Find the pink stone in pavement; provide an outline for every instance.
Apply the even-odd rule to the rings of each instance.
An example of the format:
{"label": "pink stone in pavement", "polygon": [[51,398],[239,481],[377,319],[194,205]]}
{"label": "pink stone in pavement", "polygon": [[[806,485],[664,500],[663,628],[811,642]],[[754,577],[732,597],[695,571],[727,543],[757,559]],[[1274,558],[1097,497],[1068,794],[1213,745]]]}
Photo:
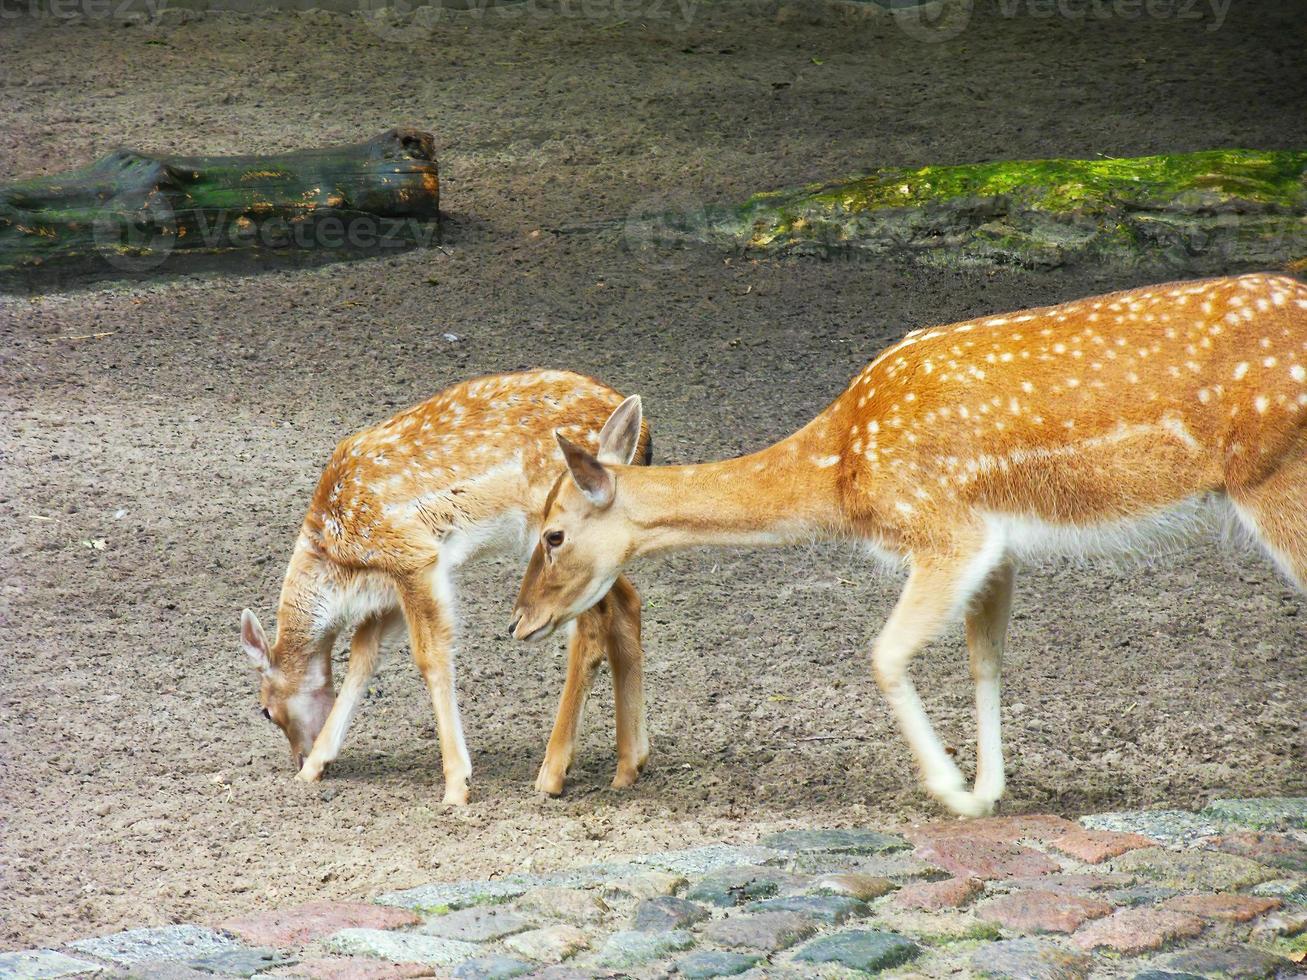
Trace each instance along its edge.
{"label": "pink stone in pavement", "polygon": [[981,818],[976,820],[939,822],[899,830],[901,835],[914,844],[923,845],[942,838],[961,836],[986,839],[998,842],[1013,842],[1023,839],[1043,843],[1080,829],[1076,823],[1047,813],[1018,816]]}
{"label": "pink stone in pavement", "polygon": [[1164,908],[1199,916],[1206,919],[1215,919],[1243,923],[1281,906],[1280,899],[1235,894],[1208,894],[1200,895],[1177,896],[1162,903]]}
{"label": "pink stone in pavement", "polygon": [[410,910],[361,902],[338,902],[318,901],[287,909],[257,913],[223,922],[220,928],[232,933],[250,945],[284,948],[297,947],[347,928],[393,929],[419,923],[421,918]]}
{"label": "pink stone in pavement", "polygon": [[1230,834],[1207,838],[1203,845],[1228,853],[1258,861],[1264,864],[1295,870],[1307,870],[1307,843],[1285,834],[1262,832],[1237,832]]}
{"label": "pink stone in pavement", "polygon": [[1195,937],[1205,929],[1207,923],[1201,918],[1174,910],[1146,908],[1131,908],[1118,911],[1107,917],[1090,922],[1073,935],[1072,940],[1080,948],[1088,950],[1104,947],[1122,953],[1131,955],[1157,949],[1174,940]]}
{"label": "pink stone in pavement", "polygon": [[410,963],[389,963],[372,959],[348,957],[330,957],[306,961],[272,972],[272,976],[313,978],[313,980],[401,980],[405,978],[422,978],[435,976],[435,970],[429,965]]}
{"label": "pink stone in pavement", "polygon": [[902,908],[935,911],[962,907],[983,891],[983,883],[973,878],[954,878],[941,881],[911,883],[901,888],[894,896],[892,900],[894,904]]}
{"label": "pink stone in pavement", "polygon": [[1005,880],[1004,885],[1011,889],[1031,889],[1083,896],[1090,892],[1129,887],[1136,882],[1135,876],[1118,872],[1071,873],[1066,872],[1026,878],[1013,878]]}
{"label": "pink stone in pavement", "polygon": [[1048,842],[1050,848],[1089,864],[1096,864],[1138,848],[1158,846],[1158,842],[1139,834],[1108,831],[1088,830],[1079,827]]}
{"label": "pink stone in pavement", "polygon": [[958,877],[971,877],[987,880],[1030,877],[1061,871],[1060,865],[1046,855],[1019,844],[966,835],[958,835],[939,838],[923,844],[916,849],[916,856],[948,871]]}
{"label": "pink stone in pavement", "polygon": [[976,910],[976,915],[983,920],[1023,933],[1072,933],[1087,921],[1111,914],[1112,905],[1099,899],[1075,896],[1046,891],[1021,891],[1002,896],[986,903]]}

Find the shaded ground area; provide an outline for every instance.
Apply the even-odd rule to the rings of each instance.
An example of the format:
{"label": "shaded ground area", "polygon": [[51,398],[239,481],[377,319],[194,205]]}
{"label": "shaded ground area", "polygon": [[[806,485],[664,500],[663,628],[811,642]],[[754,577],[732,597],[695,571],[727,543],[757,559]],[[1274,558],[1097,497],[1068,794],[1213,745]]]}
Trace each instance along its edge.
{"label": "shaded ground area", "polygon": [[[237,614],[248,603],[269,618],[287,552],[320,467],[340,436],[473,373],[544,364],[573,367],[645,396],[661,461],[688,461],[753,449],[806,421],[884,344],[912,327],[1142,283],[1158,275],[959,274],[866,263],[726,260],[712,253],[636,251],[616,232],[555,234],[549,229],[687,202],[737,200],[756,190],[875,166],[1176,151],[1223,145],[1304,147],[1303,5],[1233,11],[1222,28],[1168,19],[1085,22],[980,15],[953,41],[925,45],[890,26],[791,16],[781,29],[764,8],[696,7],[691,22],[544,15],[510,25],[449,22],[409,44],[313,18],[208,21],[171,30],[7,22],[0,40],[0,174],[35,174],[86,163],[119,143],[182,153],[266,152],[365,137],[397,122],[423,125],[440,138],[449,233],[445,248],[345,266],[0,299],[4,434],[0,439],[4,650],[0,663],[0,944],[16,948],[139,924],[212,920],[234,911],[314,897],[352,898],[419,882],[561,867],[616,854],[758,835],[793,824],[889,822],[931,814],[868,673],[866,651],[897,590],[848,549],[683,555],[634,570],[645,597],[653,759],[634,791],[612,794],[611,698],[596,697],[568,796],[540,801],[530,791],[562,678],[561,650],[500,639],[517,569],[489,566],[468,576],[459,684],[474,767],[472,806],[442,811],[430,704],[404,651],[391,651],[329,782],[310,788],[291,783],[283,738],[257,717],[254,685],[236,643]],[[1034,569],[1019,585],[1006,688],[1010,809],[1072,812],[1201,804],[1216,796],[1301,795],[1307,785],[1301,703],[1304,604],[1262,560],[1203,548],[1146,569]],[[928,710],[970,766],[970,689],[959,637],[923,655],[916,671]]]}

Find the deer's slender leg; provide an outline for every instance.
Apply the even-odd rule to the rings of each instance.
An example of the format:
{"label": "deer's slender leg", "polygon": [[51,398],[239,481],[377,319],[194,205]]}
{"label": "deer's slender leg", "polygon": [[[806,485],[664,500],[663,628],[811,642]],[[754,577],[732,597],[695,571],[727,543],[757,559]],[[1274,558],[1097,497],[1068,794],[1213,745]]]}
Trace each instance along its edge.
{"label": "deer's slender leg", "polygon": [[609,600],[605,599],[569,624],[569,641],[567,675],[544,760],[535,783],[537,791],[554,796],[561,794],[574,756],[576,739],[581,717],[595,678],[596,671],[604,656],[604,635],[601,607]]}
{"label": "deer's slender leg", "polygon": [[455,674],[452,659],[454,632],[452,589],[444,570],[437,561],[423,574],[406,583],[401,590],[402,606],[409,628],[413,658],[426,683],[432,700],[439,738],[445,782],[443,802],[460,806],[467,803],[471,766],[464,740],[455,691]]}
{"label": "deer's slender leg", "polygon": [[979,547],[962,555],[914,555],[914,567],[905,588],[874,646],[873,667],[878,685],[890,705],[916,759],[924,788],[954,813],[975,817],[990,812],[993,804],[966,790],[962,774],[945,750],[926,713],[908,674],[909,663],[966,605],[1002,559],[1001,553],[991,554],[989,549]]}
{"label": "deer's slender leg", "polygon": [[994,803],[1002,796],[1005,784],[1001,729],[1001,669],[1006,633],[1010,615],[1015,570],[1010,562],[1003,562],[987,581],[966,616],[966,633],[972,677],[975,685],[977,724],[977,763],[974,793],[979,800]]}
{"label": "deer's slender leg", "polygon": [[612,786],[622,789],[633,784],[646,763],[649,751],[644,708],[639,594],[625,577],[620,577],[605,598],[571,623],[567,676],[546,755],[536,781],[536,790],[551,795],[560,795],[575,754],[575,744],[583,711],[601,662],[606,654],[612,670],[615,700],[615,718],[618,764]]}
{"label": "deer's slender leg", "polygon": [[614,691],[617,756],[617,770],[612,784],[613,788],[627,788],[635,783],[646,764],[650,752],[646,723],[646,713],[643,688],[643,654],[641,640],[641,598],[634,586],[624,576],[617,579],[607,598],[611,605],[611,614],[608,618],[606,647],[611,668]]}
{"label": "deer's slender leg", "polygon": [[384,635],[396,626],[402,615],[398,609],[369,618],[357,627],[352,637],[347,672],[325,724],[315,741],[311,752],[300,771],[298,778],[304,781],[315,781],[321,777],[324,767],[337,758],[358,705],[376,669],[381,641]]}

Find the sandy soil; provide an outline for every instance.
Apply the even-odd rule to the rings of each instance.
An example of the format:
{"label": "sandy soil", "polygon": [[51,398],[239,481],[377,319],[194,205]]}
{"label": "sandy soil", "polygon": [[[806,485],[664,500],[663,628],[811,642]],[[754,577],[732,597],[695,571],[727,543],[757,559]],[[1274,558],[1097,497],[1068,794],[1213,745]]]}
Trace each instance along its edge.
{"label": "sandy soil", "polygon": [[[500,638],[516,569],[490,565],[468,575],[460,687],[475,769],[472,806],[442,810],[433,726],[422,685],[403,650],[392,650],[330,781],[308,788],[291,782],[283,738],[257,716],[254,681],[236,644],[238,610],[249,603],[270,621],[283,563],[319,469],[339,436],[469,374],[539,364],[573,367],[645,396],[662,462],[701,459],[755,448],[809,419],[882,345],[911,327],[1144,283],[1159,274],[959,274],[868,263],[728,260],[705,253],[633,253],[618,233],[552,234],[552,228],[625,215],[669,200],[710,201],[881,164],[1306,145],[1303,3],[1237,5],[1223,26],[1161,18],[1082,22],[979,15],[951,42],[924,45],[889,26],[734,6],[695,6],[691,20],[541,15],[518,21],[449,21],[404,43],[329,19],[209,20],[171,30],[7,22],[0,36],[0,177],[79,166],[118,144],[199,153],[270,151],[365,137],[400,122],[438,134],[450,220],[445,249],[308,270],[197,278],[0,299],[3,417],[0,456],[3,652],[0,674],[0,947],[21,947],[134,925],[198,919],[315,896],[362,896],[438,878],[480,876],[724,838],[742,840],[796,822],[831,825],[932,815],[867,671],[867,649],[897,590],[846,549],[682,555],[634,570],[645,597],[653,760],[635,790],[612,793],[611,697],[596,698],[568,796],[542,801],[530,790],[563,673],[559,646],[525,647]],[[1304,603],[1261,559],[1202,548],[1145,569],[1043,568],[1023,575],[1012,632],[1005,703],[1012,811],[1194,805],[1219,795],[1304,793]],[[970,765],[969,681],[959,637],[923,655],[917,673],[929,711]]]}

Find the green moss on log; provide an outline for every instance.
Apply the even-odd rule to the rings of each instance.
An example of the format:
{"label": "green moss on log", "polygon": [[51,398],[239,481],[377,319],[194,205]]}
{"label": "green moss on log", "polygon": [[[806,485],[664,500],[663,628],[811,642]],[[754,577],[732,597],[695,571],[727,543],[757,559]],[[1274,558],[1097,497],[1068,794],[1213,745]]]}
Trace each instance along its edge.
{"label": "green moss on log", "polygon": [[432,136],[423,132],[395,129],[364,143],[268,156],[156,157],[123,148],[81,170],[0,186],[0,274],[32,278],[50,270],[63,271],[75,266],[94,273],[125,274],[155,271],[172,256],[219,256],[237,252],[321,251],[336,254],[434,242],[438,232],[439,180]]}
{"label": "green moss on log", "polygon": [[1191,268],[1281,264],[1307,255],[1307,151],[1212,150],[1187,154],[1120,159],[1015,161],[913,169],[889,168],[839,182],[757,194],[737,209],[710,209],[697,221],[663,217],[662,226],[676,235],[757,252],[908,253],[938,264],[1046,267],[1080,261],[1171,264]]}

